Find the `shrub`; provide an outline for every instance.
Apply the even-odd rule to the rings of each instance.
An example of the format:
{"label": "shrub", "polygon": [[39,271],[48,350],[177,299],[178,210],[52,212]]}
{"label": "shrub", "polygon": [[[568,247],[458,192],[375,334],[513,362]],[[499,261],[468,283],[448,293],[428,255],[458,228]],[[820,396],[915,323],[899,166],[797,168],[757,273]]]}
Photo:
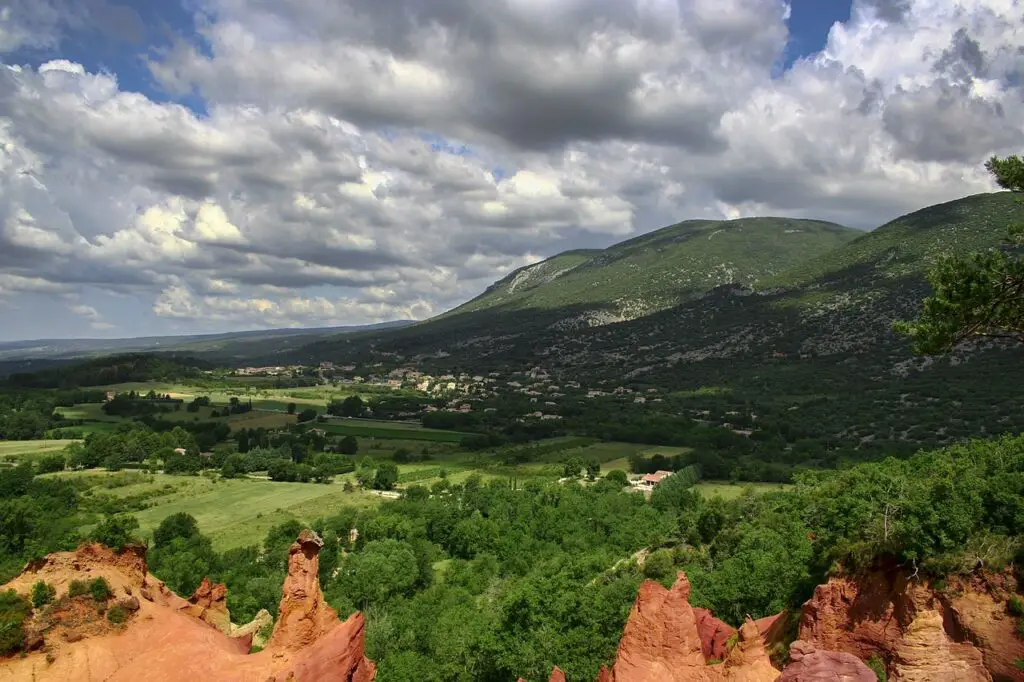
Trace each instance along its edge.
{"label": "shrub", "polygon": [[1019,618],[1024,617],[1024,599],[1017,595],[1012,595],[1008,601],[1008,611],[1014,616]]}
{"label": "shrub", "polygon": [[81,580],[73,580],[70,584],[68,590],[68,597],[72,598],[88,594],[90,590],[89,584]]}
{"label": "shrub", "polygon": [[643,569],[643,573],[645,577],[655,580],[663,580],[671,577],[673,566],[673,559],[671,551],[664,549],[659,549],[648,555],[644,563]]}
{"label": "shrub", "polygon": [[0,594],[0,654],[9,654],[19,650],[23,646],[24,640],[23,624],[31,611],[31,606],[28,601],[13,590],[8,590]]}
{"label": "shrub", "polygon": [[130,614],[128,610],[124,607],[119,605],[115,605],[108,610],[106,615],[107,619],[111,624],[120,625],[126,622]]}
{"label": "shrub", "polygon": [[874,672],[879,682],[886,682],[887,678],[886,667],[885,662],[877,655],[875,655],[866,661],[866,665]]}
{"label": "shrub", "polygon": [[92,539],[116,550],[121,548],[128,544],[139,541],[131,534],[139,528],[139,522],[134,516],[126,514],[115,514],[106,518],[93,530],[91,535]]}
{"label": "shrub", "polygon": [[112,589],[106,580],[102,577],[98,577],[89,584],[89,590],[94,600],[98,602],[104,602],[111,598],[113,595]]}
{"label": "shrub", "polygon": [[613,469],[606,474],[605,479],[621,487],[629,485],[628,473],[620,469]]}
{"label": "shrub", "polygon": [[56,594],[55,588],[43,581],[38,581],[33,585],[32,592],[32,604],[37,608],[44,606],[52,601]]}

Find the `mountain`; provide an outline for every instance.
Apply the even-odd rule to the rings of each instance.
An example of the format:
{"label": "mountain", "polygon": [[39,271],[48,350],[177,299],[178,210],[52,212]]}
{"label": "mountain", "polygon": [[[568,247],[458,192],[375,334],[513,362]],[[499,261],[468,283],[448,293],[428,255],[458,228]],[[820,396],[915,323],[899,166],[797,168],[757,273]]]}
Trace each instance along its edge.
{"label": "mountain", "polygon": [[[542,308],[557,297],[560,284],[575,292],[573,278],[597,261],[595,256],[547,282],[518,274],[533,286],[499,304],[448,315],[390,332],[326,339],[298,350],[296,357],[394,365],[413,362],[426,371],[511,372],[538,365],[562,380],[574,380],[592,388],[623,386],[638,390],[657,389],[675,400],[673,408],[648,406],[645,412],[663,417],[713,415],[716,424],[755,420],[763,438],[778,438],[780,465],[796,445],[812,453],[811,462],[832,467],[842,460],[911,452],[969,437],[1024,430],[1024,414],[1019,407],[1019,386],[1024,384],[1024,362],[1019,351],[989,340],[942,358],[914,357],[906,340],[892,333],[893,321],[914,317],[929,289],[924,274],[939,255],[999,247],[1009,225],[1024,221],[1024,211],[1010,192],[971,196],[911,213],[783,271],[765,267],[756,280],[739,278],[712,288],[712,275],[693,276],[707,288],[675,289],[682,303],[632,320],[597,326],[569,326],[564,322],[593,314],[594,307],[575,294],[562,296],[566,307]],[[491,287],[491,301],[509,289],[515,275]],[[684,242],[706,248],[708,232]],[[762,458],[749,466],[773,466]],[[652,270],[659,271],[656,255],[651,255]]]}
{"label": "mountain", "polygon": [[569,251],[518,270],[492,285],[480,296],[447,313],[444,318],[495,308],[506,310],[558,310],[585,306],[600,322],[633,319],[676,305],[716,286],[729,283],[749,284],[763,277],[774,275],[828,252],[856,238],[861,232],[832,223],[782,218],[751,218],[726,221],[690,220],[625,241],[603,250]]}
{"label": "mountain", "polygon": [[342,337],[321,339],[287,355],[299,362],[340,354],[363,357],[372,346],[401,357],[468,352],[468,357],[494,354],[496,341],[504,348],[511,337],[527,341],[571,330],[639,318],[694,299],[721,284],[748,284],[828,252],[863,233],[829,222],[783,218],[753,218],[728,221],[685,221],[600,250],[569,251],[515,271],[493,284],[481,295],[445,314],[385,334],[363,333]]}
{"label": "mountain", "polygon": [[213,334],[106,339],[48,339],[0,342],[0,365],[16,366],[19,362],[35,360],[65,360],[119,353],[160,351],[165,352],[184,352],[215,356],[219,361],[288,350],[311,342],[319,338],[363,331],[377,331],[409,325],[413,321],[394,321],[369,325],[295,329],[290,328],[219,333]]}

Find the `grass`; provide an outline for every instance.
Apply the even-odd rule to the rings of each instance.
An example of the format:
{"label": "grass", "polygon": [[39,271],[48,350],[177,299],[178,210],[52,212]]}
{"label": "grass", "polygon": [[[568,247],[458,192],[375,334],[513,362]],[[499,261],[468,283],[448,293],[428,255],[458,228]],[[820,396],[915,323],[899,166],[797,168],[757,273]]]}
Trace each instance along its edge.
{"label": "grass", "polygon": [[[121,497],[158,493],[147,501],[151,507],[134,513],[140,523],[140,533],[147,539],[163,519],[174,513],[185,512],[195,517],[202,532],[209,536],[218,551],[259,543],[271,527],[293,518],[308,522],[331,514],[344,507],[353,506],[362,507],[378,505],[381,498],[362,492],[344,492],[341,476],[331,485],[308,483],[283,483],[251,479],[214,480],[203,476],[192,477],[155,474],[138,483],[102,491],[106,494]],[[98,472],[74,472],[82,476],[117,475]]]}
{"label": "grass", "polygon": [[726,500],[736,499],[750,489],[755,495],[770,492],[781,492],[793,487],[789,484],[757,483],[745,483],[741,484],[726,482],[707,481],[696,484],[693,488],[706,498],[719,496]]}
{"label": "grass", "polygon": [[69,440],[33,440],[29,441],[0,441],[0,459],[18,459],[26,457],[33,457],[62,451],[69,444],[77,441]]}
{"label": "grass", "polygon": [[[315,425],[329,433],[368,438],[390,439],[458,443],[462,438],[464,434],[458,432],[421,428],[411,428],[407,425],[394,426],[391,422],[382,421],[373,423],[369,420],[346,420],[342,422],[331,422]],[[349,423],[353,421],[358,423]]]}
{"label": "grass", "polygon": [[[218,551],[258,543],[270,528],[291,518],[312,522],[316,517],[327,516],[346,506],[368,506],[378,504],[379,498],[360,492],[345,493],[341,484],[283,483],[258,480],[239,479],[216,481],[200,477],[188,478],[189,485],[175,488],[170,494],[155,499],[153,506],[136,514],[142,533],[150,534],[164,518],[174,513],[185,512],[195,517],[202,532],[210,536]],[[182,477],[156,475],[153,486],[180,482]]]}

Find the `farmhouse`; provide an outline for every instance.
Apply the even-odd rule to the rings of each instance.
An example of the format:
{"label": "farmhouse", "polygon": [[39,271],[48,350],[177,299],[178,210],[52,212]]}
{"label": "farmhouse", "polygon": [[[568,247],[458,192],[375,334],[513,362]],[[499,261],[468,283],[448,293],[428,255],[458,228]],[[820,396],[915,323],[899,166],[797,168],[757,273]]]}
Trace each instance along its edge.
{"label": "farmhouse", "polygon": [[646,474],[631,483],[638,488],[650,490],[659,484],[666,478],[674,473],[670,471],[660,470],[652,474]]}

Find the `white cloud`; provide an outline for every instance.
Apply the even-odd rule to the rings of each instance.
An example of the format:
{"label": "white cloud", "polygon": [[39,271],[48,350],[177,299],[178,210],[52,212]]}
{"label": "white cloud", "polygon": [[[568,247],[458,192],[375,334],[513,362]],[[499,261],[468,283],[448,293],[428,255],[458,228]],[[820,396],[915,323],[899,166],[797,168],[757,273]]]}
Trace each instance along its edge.
{"label": "white cloud", "polygon": [[130,297],[153,316],[145,320],[108,316],[137,334],[159,319],[222,327],[340,323],[429,316],[460,303],[515,267],[562,249],[597,245],[686,218],[773,214],[826,218],[865,228],[928,204],[993,188],[979,165],[991,153],[1017,153],[1024,142],[1024,40],[1013,0],[857,0],[850,23],[835,25],[823,51],[777,74],[787,40],[788,3],[778,0],[602,1],[590,0],[419,3],[310,0],[203,0],[205,51],[180,41],[170,52],[149,54],[152,71],[168,87],[199,90],[208,109],[205,115],[125,89],[114,74],[92,72],[58,54],[62,33],[72,21],[46,13],[63,3],[11,4],[0,17],[0,53],[28,45],[56,51],[37,69],[0,66],[0,296],[99,289]]}

